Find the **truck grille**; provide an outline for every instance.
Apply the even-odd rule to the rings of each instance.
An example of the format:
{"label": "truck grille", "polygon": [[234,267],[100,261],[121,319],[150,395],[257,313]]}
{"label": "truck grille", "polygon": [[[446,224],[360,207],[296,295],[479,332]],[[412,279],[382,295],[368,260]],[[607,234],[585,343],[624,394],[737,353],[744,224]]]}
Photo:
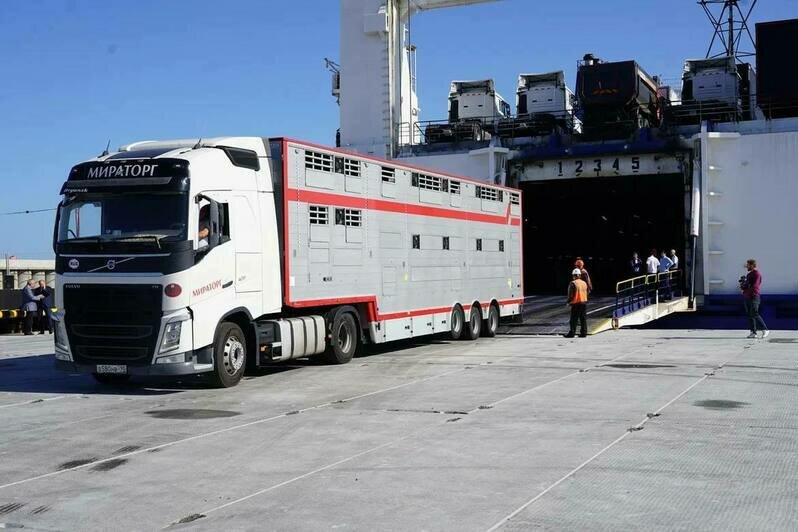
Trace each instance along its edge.
{"label": "truck grille", "polygon": [[89,284],[82,283],[64,285],[64,308],[67,333],[76,363],[92,364],[123,363],[130,365],[149,365],[156,346],[162,312],[162,285],[141,285]]}

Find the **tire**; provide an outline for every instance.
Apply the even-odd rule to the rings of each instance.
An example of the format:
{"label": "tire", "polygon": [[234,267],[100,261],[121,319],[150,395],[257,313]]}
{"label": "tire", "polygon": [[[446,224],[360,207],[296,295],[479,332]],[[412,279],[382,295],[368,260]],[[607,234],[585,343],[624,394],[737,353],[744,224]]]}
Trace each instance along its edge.
{"label": "tire", "polygon": [[120,385],[125,384],[129,381],[131,376],[126,374],[104,374],[92,373],[93,378],[99,383],[105,385]]}
{"label": "tire", "polygon": [[334,317],[330,332],[330,337],[327,348],[324,354],[324,359],[331,364],[344,364],[351,361],[357,349],[359,334],[356,320],[350,312],[339,312]]}
{"label": "tire", "polygon": [[489,337],[495,337],[499,326],[500,316],[499,310],[497,306],[493,304],[491,304],[488,311],[488,315],[485,321],[484,326],[483,332],[484,336]]}
{"label": "tire", "polygon": [[223,322],[220,326],[217,334],[213,352],[214,360],[214,370],[211,376],[212,384],[217,387],[227,388],[237,385],[243,376],[246,366],[247,353],[246,338],[242,330],[237,324],[230,322]]}
{"label": "tire", "polygon": [[466,326],[466,338],[470,340],[476,340],[480,335],[482,327],[482,316],[481,309],[476,303],[472,308],[470,313],[468,322]]}
{"label": "tire", "polygon": [[452,340],[459,340],[464,337],[465,321],[465,315],[462,307],[457,303],[453,308],[450,317],[450,335]]}

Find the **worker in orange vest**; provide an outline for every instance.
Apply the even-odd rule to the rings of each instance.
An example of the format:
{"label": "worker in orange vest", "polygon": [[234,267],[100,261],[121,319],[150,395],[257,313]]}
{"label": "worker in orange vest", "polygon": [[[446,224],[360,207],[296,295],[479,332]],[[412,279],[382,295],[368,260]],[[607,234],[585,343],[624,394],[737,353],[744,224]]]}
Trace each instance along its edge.
{"label": "worker in orange vest", "polygon": [[579,322],[580,328],[580,337],[587,337],[586,306],[588,299],[588,286],[586,282],[581,279],[582,272],[578,267],[572,270],[572,281],[569,285],[568,292],[568,299],[567,304],[571,306],[570,323],[570,328],[569,333],[564,337],[569,338],[575,337],[577,322]]}

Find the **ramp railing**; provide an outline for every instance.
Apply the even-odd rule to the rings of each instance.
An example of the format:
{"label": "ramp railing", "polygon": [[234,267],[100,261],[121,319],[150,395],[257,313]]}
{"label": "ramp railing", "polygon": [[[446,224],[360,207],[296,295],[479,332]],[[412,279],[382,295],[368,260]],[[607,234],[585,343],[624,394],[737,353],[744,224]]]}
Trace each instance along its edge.
{"label": "ramp railing", "polygon": [[624,280],[616,283],[616,299],[613,317],[618,318],[650,305],[680,297],[682,293],[682,270],[672,270],[665,272],[639,276]]}

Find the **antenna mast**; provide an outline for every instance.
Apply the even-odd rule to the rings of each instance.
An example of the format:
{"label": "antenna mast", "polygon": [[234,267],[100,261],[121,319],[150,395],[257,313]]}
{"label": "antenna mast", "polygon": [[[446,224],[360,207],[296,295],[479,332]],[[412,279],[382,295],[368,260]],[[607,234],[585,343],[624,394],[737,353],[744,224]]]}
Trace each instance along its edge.
{"label": "antenna mast", "polygon": [[[705,58],[734,57],[736,61],[743,62],[743,58],[756,55],[755,40],[749,28],[748,21],[756,5],[759,0],[750,0],[750,7],[745,11],[738,5],[744,0],[698,0],[698,3],[702,8],[713,27],[714,33]],[[750,51],[742,49],[742,40],[746,35],[751,47]],[[722,46],[722,51],[712,54],[717,40]],[[719,13],[716,6],[720,6]]]}

